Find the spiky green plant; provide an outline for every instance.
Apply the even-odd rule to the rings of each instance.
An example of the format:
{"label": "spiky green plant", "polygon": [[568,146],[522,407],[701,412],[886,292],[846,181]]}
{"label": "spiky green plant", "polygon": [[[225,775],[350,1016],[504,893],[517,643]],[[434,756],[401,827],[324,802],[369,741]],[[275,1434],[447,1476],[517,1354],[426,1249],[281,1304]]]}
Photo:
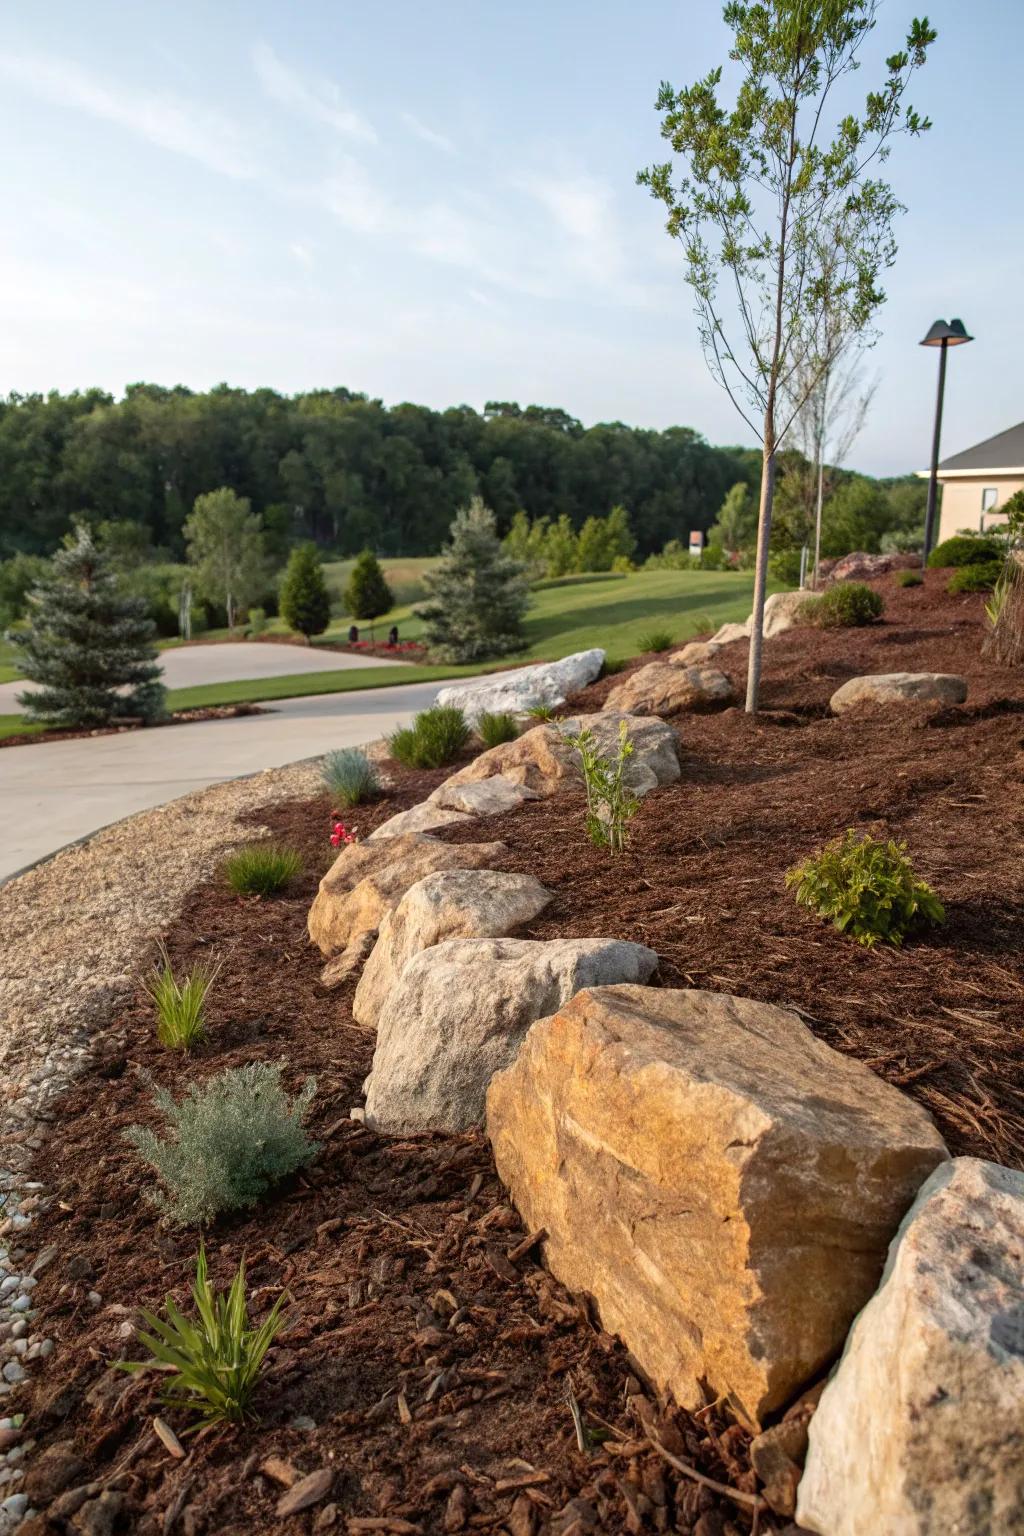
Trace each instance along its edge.
{"label": "spiky green plant", "polygon": [[510,713],[494,713],[485,711],[480,714],[476,722],[476,732],[487,749],[516,740],[519,734],[519,727],[515,716]]}
{"label": "spiky green plant", "polygon": [[545,704],[539,704],[530,707],[525,711],[528,717],[539,722],[549,722],[554,718],[555,712],[552,706]]}
{"label": "spiky green plant", "polygon": [[245,1266],[243,1258],[227,1293],[217,1293],[209,1283],[205,1248],[200,1246],[192,1295],[197,1315],[194,1321],[185,1318],[169,1294],[164,1300],[165,1319],[143,1308],[141,1314],[148,1331],[139,1330],[138,1338],[152,1353],[151,1361],[117,1362],[121,1369],[134,1372],[152,1368],[155,1362],[173,1371],[160,1396],[165,1404],[199,1414],[199,1421],[186,1434],[221,1422],[238,1423],[253,1417],[250,1406],[267,1352],[287,1321],[283,1292],[262,1324],[255,1328],[250,1325],[245,1292]]}
{"label": "spiky green plant", "polygon": [[180,980],[176,977],[165,944],[161,941],[159,947],[160,963],[154,967],[145,985],[156,1011],[158,1040],[168,1049],[187,1051],[205,1039],[205,1004],[207,996],[221,967],[221,962],[204,961],[196,965]]}
{"label": "spiky green plant", "polygon": [[336,750],[325,755],[322,767],[322,776],[334,802],[348,808],[364,803],[378,797],[381,792],[380,780],[376,767],[361,749],[352,747]]}
{"label": "spiky green plant", "polygon": [[628,823],[639,807],[639,800],[627,786],[625,776],[627,764],[634,751],[625,720],[621,720],[619,726],[617,747],[614,755],[603,753],[592,731],[586,728],[568,738],[578,754],[586,791],[586,831],[594,846],[607,847],[613,855],[623,852],[627,843]]}
{"label": "spiky green plant", "polygon": [[915,877],[905,842],[880,842],[851,828],[820,851],[786,873],[786,885],[796,890],[796,901],[825,919],[831,919],[836,929],[868,947],[880,940],[899,945],[913,929],[945,921],[944,907],[929,884]]}
{"label": "spiky green plant", "polygon": [[388,739],[388,747],[393,758],[406,767],[424,769],[441,767],[453,760],[464,747],[470,736],[470,728],[460,708],[436,705],[416,715],[411,727],[399,728]]}
{"label": "spiky green plant", "polygon": [[637,644],[640,653],[650,653],[667,651],[673,644],[673,637],[670,632],[663,630],[654,630],[638,635]]}
{"label": "spiky green plant", "polygon": [[246,846],[228,857],[224,863],[224,874],[232,889],[239,895],[271,895],[280,891],[287,882],[302,871],[303,863],[301,854],[296,850],[283,845],[259,842]]}

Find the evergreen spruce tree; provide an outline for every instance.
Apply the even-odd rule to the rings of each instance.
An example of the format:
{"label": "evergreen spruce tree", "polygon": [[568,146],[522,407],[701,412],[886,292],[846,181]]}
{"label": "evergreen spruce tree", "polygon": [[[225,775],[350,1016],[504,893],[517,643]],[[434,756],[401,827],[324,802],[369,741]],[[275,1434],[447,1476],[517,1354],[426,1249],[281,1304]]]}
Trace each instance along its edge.
{"label": "evergreen spruce tree", "polygon": [[155,627],[147,615],[145,599],[122,593],[105,556],[98,550],[88,527],[79,523],[66,539],[28,599],[29,629],[9,636],[20,653],[20,664],[27,680],[41,686],[17,697],[31,718],[66,727],[97,727],[128,718],[154,719],[163,713],[166,693],[152,640]]}
{"label": "evergreen spruce tree", "polygon": [[344,602],[349,615],[355,619],[369,621],[372,629],[373,621],[389,612],[394,605],[394,595],[372,550],[364,549],[356,559],[345,590]]}
{"label": "evergreen spruce tree", "polygon": [[497,535],[494,513],[476,496],[467,507],[459,511],[451,527],[451,541],[442,552],[441,562],[423,577],[429,600],[415,610],[424,623],[426,644],[439,660],[447,662],[468,662],[512,652],[523,645],[523,621],[528,601],[528,587],[522,563],[508,556]]}
{"label": "evergreen spruce tree", "polygon": [[309,638],[325,632],[330,620],[330,596],[323,573],[319,552],[314,544],[306,543],[292,550],[280,590],[280,613],[289,627]]}

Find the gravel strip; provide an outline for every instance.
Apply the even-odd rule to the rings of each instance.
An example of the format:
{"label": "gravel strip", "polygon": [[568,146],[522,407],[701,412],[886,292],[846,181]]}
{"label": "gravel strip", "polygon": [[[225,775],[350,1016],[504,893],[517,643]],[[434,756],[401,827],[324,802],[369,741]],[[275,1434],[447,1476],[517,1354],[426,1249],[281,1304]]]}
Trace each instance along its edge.
{"label": "gravel strip", "polygon": [[[0,1296],[0,1400],[14,1397],[36,1361],[49,1357],[54,1344],[34,1330],[31,1292],[42,1269],[57,1255],[54,1248],[30,1257],[27,1233],[33,1214],[48,1198],[45,1188],[28,1180],[25,1171],[52,1126],[51,1103],[87,1065],[94,1035],[108,1026],[131,987],[130,978],[150,946],[176,916],[190,890],[213,871],[227,850],[261,836],[259,827],[240,824],[240,816],[282,800],[314,793],[320,780],[316,762],[305,762],[207,788],[114,825],[0,887]],[[12,1530],[29,1510],[29,1499],[18,1490],[33,1441],[21,1439],[21,1414],[0,1418],[0,1536]]]}

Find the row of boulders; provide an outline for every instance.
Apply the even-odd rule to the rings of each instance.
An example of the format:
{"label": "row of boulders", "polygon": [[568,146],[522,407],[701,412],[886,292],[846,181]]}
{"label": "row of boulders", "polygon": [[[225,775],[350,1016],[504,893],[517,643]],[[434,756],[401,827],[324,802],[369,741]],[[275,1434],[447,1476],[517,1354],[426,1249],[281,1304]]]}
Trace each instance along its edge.
{"label": "row of boulders", "polygon": [[[380,829],[371,840],[345,848],[324,880],[310,914],[310,932],[332,966],[364,967],[353,1001],[354,1018],[377,1037],[361,1115],[382,1132],[458,1131],[485,1122],[501,1175],[530,1230],[546,1229],[546,1262],[569,1287],[590,1294],[651,1379],[689,1407],[722,1397],[757,1434],[751,1455],[772,1508],[791,1515],[806,1449],[797,1514],[804,1528],[827,1535],[991,1536],[1024,1528],[1024,1178],[994,1165],[951,1159],[927,1112],[860,1064],[826,1047],[794,1013],[745,998],[656,987],[654,951],[613,938],[542,941],[523,936],[551,899],[540,880],[501,872],[502,843],[446,844],[426,833]],[[544,725],[482,755],[443,784],[426,805],[465,816],[494,814],[483,803],[453,798],[469,788],[490,786],[494,805],[509,809],[506,785],[544,797],[577,783],[573,749],[555,727]],[[639,794],[680,776],[675,734],[659,719],[626,719],[639,750],[629,766]],[[611,711],[575,721],[615,741],[619,717]],[[839,1353],[848,1344],[812,1418],[815,1381]]]}

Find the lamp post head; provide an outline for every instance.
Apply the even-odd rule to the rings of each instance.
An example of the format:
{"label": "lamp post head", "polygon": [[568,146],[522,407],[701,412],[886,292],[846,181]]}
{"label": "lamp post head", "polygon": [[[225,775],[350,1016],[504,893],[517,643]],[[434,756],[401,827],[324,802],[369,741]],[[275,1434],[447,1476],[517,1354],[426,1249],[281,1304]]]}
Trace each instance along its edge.
{"label": "lamp post head", "polygon": [[920,345],[925,346],[952,346],[964,344],[975,339],[968,334],[962,320],[954,318],[948,324],[943,320],[936,320],[932,325]]}

